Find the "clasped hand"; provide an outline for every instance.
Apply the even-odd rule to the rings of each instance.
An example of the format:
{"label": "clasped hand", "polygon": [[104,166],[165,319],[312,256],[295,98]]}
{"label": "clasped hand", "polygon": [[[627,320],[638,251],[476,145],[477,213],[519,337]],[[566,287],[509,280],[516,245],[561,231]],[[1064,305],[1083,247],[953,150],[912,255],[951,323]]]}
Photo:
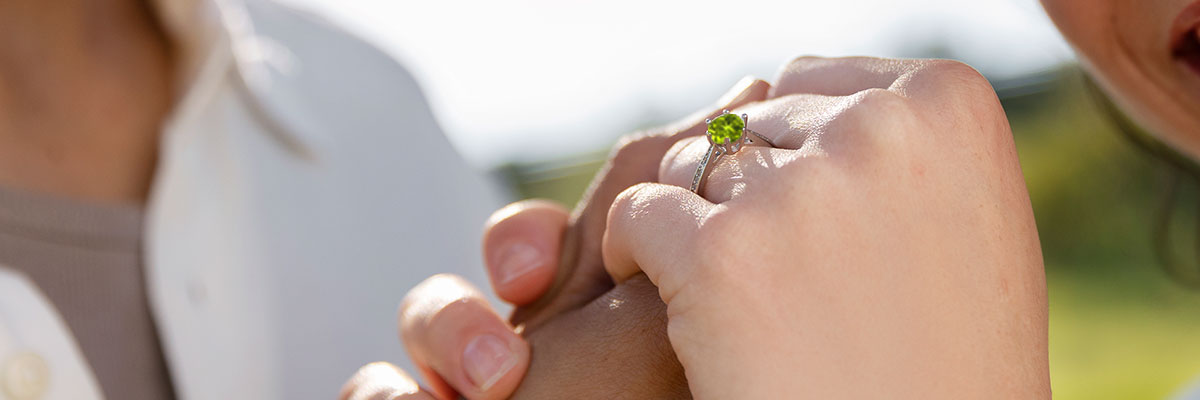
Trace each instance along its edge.
{"label": "clasped hand", "polygon": [[[1041,255],[1032,213],[1007,120],[988,82],[970,67],[953,61],[801,58],[787,64],[774,84],[746,79],[714,106],[677,124],[623,140],[573,215],[546,202],[521,202],[496,212],[483,237],[485,258],[495,293],[518,307],[511,322],[497,316],[476,289],[455,276],[435,276],[411,291],[400,309],[400,335],[430,385],[422,390],[404,373],[386,364],[367,365],[345,386],[343,398],[566,398],[1044,398],[1049,396],[1046,299]],[[697,195],[686,189],[707,149],[704,121],[726,109],[750,115],[749,128],[770,138],[777,148],[749,146],[716,162]]]}

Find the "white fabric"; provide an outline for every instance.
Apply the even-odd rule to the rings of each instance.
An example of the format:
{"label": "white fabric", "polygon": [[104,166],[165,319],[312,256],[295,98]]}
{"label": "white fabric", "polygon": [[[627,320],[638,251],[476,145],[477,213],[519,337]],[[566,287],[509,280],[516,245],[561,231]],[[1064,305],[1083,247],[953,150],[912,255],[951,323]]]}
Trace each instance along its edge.
{"label": "white fabric", "polygon": [[[396,334],[396,308],[406,290],[433,273],[453,271],[486,288],[479,252],[481,227],[488,214],[503,203],[500,189],[461,159],[440,131],[415,81],[398,63],[372,46],[319,19],[272,2],[162,0],[157,6],[167,29],[181,47],[183,93],[164,130],[159,162],[147,212],[146,259],[148,291],[177,395],[183,399],[334,399],[342,383],[362,364],[383,359],[409,367]],[[65,327],[35,321],[11,310],[37,304],[29,289],[0,291],[0,330],[16,326],[71,338]],[[89,374],[74,378],[55,372],[54,388],[95,388]],[[25,346],[29,338],[0,336],[0,349]],[[72,359],[51,355],[50,366],[81,363],[76,350]]]}
{"label": "white fabric", "polygon": [[[65,324],[49,302],[25,276],[0,266],[0,399],[24,400],[12,396],[33,394],[48,400],[88,400],[101,398],[99,387]],[[30,368],[19,361],[26,357],[32,357],[40,361],[44,368]]]}

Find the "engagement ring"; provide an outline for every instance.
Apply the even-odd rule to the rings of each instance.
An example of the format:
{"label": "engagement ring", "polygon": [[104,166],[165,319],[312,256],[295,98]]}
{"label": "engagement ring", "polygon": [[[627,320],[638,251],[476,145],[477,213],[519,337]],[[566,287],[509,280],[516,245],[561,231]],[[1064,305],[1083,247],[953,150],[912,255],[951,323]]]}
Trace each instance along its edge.
{"label": "engagement ring", "polygon": [[698,194],[707,166],[710,162],[715,163],[723,154],[735,154],[741,148],[744,143],[753,143],[750,135],[764,142],[771,147],[776,147],[772,141],[760,134],[747,128],[748,115],[744,113],[740,115],[733,114],[728,110],[724,110],[722,114],[715,118],[706,120],[707,128],[706,136],[710,146],[698,167],[695,173],[691,186],[691,191]]}

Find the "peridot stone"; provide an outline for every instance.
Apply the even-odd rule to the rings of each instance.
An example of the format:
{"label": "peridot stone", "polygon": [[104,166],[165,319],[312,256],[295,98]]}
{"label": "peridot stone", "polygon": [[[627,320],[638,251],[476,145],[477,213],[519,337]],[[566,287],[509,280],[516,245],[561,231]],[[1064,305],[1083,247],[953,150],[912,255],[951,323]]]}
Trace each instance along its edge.
{"label": "peridot stone", "polygon": [[712,138],[712,142],[718,145],[735,142],[741,139],[745,125],[744,120],[737,114],[730,113],[718,117],[712,120],[708,125],[707,133]]}

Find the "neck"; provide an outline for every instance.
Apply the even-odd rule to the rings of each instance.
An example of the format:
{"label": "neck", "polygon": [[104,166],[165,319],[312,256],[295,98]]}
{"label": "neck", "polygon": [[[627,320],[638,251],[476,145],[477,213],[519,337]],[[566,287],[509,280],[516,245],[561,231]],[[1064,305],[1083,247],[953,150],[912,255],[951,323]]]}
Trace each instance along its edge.
{"label": "neck", "polygon": [[137,0],[58,0],[51,2],[36,0],[13,0],[0,2],[0,65],[0,73],[7,74],[18,71],[44,71],[47,66],[72,67],[87,67],[86,63],[116,64],[121,62],[122,58],[161,44],[154,40],[161,36],[151,8]]}
{"label": "neck", "polygon": [[137,0],[14,0],[0,2],[0,185],[110,202],[139,203],[144,199],[152,173],[159,125],[170,106],[171,50],[149,6]]}

